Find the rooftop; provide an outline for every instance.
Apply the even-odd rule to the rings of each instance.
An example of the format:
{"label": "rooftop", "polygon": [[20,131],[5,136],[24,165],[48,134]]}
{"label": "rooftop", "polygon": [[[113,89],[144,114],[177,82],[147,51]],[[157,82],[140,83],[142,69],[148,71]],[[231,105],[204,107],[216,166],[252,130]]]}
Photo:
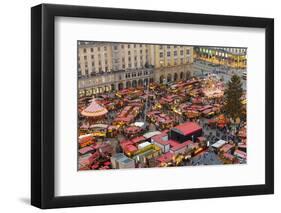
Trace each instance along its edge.
{"label": "rooftop", "polygon": [[172,130],[177,132],[183,135],[189,135],[201,130],[203,129],[196,123],[194,122],[187,122],[182,124],[181,124],[173,128],[172,129]]}
{"label": "rooftop", "polygon": [[81,112],[82,115],[88,117],[97,117],[105,115],[108,112],[107,109],[98,104],[95,100],[94,98],[91,102],[92,103]]}
{"label": "rooftop", "polygon": [[231,144],[225,144],[225,145],[221,147],[221,151],[225,152],[226,153],[227,152],[235,146]]}
{"label": "rooftop", "polygon": [[158,161],[161,163],[166,163],[170,161],[171,159],[172,161],[173,155],[171,152],[168,152],[166,153],[161,156],[157,158],[157,162]]}
{"label": "rooftop", "polygon": [[224,140],[220,140],[216,142],[217,143],[212,144],[212,147],[216,148],[220,148],[221,147],[225,144],[228,143]]}

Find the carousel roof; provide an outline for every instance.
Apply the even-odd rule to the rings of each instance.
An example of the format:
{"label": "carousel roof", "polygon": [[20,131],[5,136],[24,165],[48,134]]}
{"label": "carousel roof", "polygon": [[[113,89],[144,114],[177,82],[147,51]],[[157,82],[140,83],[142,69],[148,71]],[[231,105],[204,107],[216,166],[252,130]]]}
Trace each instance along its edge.
{"label": "carousel roof", "polygon": [[108,113],[107,109],[98,104],[95,99],[93,99],[88,107],[87,107],[80,113],[84,116],[89,117],[99,117],[104,115]]}

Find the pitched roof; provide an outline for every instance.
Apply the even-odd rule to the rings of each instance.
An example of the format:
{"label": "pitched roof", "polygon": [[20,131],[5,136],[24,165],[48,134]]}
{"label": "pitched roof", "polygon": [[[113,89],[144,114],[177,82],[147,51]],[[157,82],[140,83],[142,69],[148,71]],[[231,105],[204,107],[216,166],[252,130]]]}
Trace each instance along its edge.
{"label": "pitched roof", "polygon": [[82,115],[88,117],[97,117],[105,115],[108,112],[107,109],[98,104],[95,100],[94,98],[91,102],[92,103],[81,112]]}
{"label": "pitched roof", "polygon": [[202,130],[202,129],[197,123],[193,122],[188,122],[181,124],[171,129],[173,130],[180,133],[180,134],[187,135],[194,133],[200,130]]}
{"label": "pitched roof", "polygon": [[156,160],[162,163],[165,162],[166,163],[170,161],[171,159],[172,161],[173,155],[173,154],[169,152],[166,153],[157,158]]}

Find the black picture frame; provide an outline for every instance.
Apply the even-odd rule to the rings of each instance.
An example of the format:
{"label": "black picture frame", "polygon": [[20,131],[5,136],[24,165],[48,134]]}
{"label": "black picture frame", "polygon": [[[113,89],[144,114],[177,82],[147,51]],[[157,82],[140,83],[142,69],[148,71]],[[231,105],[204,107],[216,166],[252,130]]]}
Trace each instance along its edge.
{"label": "black picture frame", "polygon": [[[157,11],[106,8],[98,7],[74,6],[46,4],[42,4],[31,8],[31,102],[31,204],[37,207],[45,209],[50,208],[70,207],[114,204],[148,202],[176,200],[206,198],[213,198],[233,196],[242,196],[268,194],[274,193],[274,19],[266,18],[214,15]],[[265,76],[266,102],[265,111],[266,117],[265,132],[265,184],[259,185],[254,185],[191,189],[184,189],[157,191],[85,195],[62,196],[58,197],[54,196],[55,182],[55,173],[54,169],[55,163],[54,157],[55,109],[55,87],[54,83],[55,73],[54,63],[55,59],[54,32],[55,17],[68,17],[94,18],[118,20],[122,20],[175,23],[242,27],[259,28],[265,29],[266,36],[265,61]]]}

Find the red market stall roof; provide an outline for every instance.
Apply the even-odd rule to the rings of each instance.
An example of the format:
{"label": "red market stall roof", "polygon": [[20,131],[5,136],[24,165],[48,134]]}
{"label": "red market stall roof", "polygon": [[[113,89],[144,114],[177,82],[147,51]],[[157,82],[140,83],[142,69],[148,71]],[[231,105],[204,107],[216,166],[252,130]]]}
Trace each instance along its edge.
{"label": "red market stall roof", "polygon": [[[194,144],[193,141],[189,140],[186,141],[182,144],[186,144],[184,145],[188,146],[192,144]],[[203,137],[202,136],[202,138],[203,138]]]}
{"label": "red market stall roof", "polygon": [[168,140],[167,142],[169,143],[171,147],[175,147],[179,145],[180,145],[180,143],[176,141],[172,140]]}
{"label": "red market stall roof", "polygon": [[140,137],[136,137],[132,139],[131,138],[132,143],[138,143],[146,140],[147,139],[143,136],[138,136]]}
{"label": "red market stall roof", "polygon": [[136,152],[138,149],[133,145],[129,144],[125,146],[124,149],[125,152]]}
{"label": "red market stall roof", "polygon": [[174,155],[170,152],[168,152],[164,154],[156,159],[158,161],[161,163],[166,163],[172,160],[173,156]]}
{"label": "red market stall roof", "polygon": [[147,113],[147,116],[151,116],[156,114],[160,114],[162,112],[158,111],[151,111]]}
{"label": "red market stall roof", "polygon": [[120,141],[120,144],[124,144],[133,143],[129,140],[125,140],[127,139]]}
{"label": "red market stall roof", "polygon": [[143,129],[137,126],[130,126],[126,128],[125,127],[125,131],[124,129],[125,133],[132,133],[130,134],[138,133]]}
{"label": "red market stall roof", "polygon": [[101,144],[96,144],[92,146],[94,149],[99,149],[101,146]]}
{"label": "red market stall roof", "polygon": [[228,122],[227,118],[222,114],[220,115],[216,118],[217,122],[217,123],[222,124],[227,124]]}
{"label": "red market stall roof", "polygon": [[185,83],[189,85],[192,84],[199,82],[199,80],[193,79],[191,80],[189,80]]}
{"label": "red market stall roof", "polygon": [[223,156],[225,158],[229,160],[233,161],[235,157],[232,155],[228,153],[224,153]]}
{"label": "red market stall roof", "polygon": [[104,166],[108,166],[112,164],[111,163],[110,161],[107,161],[103,163]]}
{"label": "red market stall roof", "polygon": [[[170,142],[171,147],[172,146],[171,150],[174,151],[176,151],[186,147],[190,145],[191,144],[192,144],[194,143],[190,140],[188,140],[183,143],[177,143],[179,142],[173,143],[173,146]],[[173,142],[175,142],[174,140]]]}
{"label": "red market stall roof", "polygon": [[202,101],[202,98],[193,98],[192,101],[192,103],[196,104],[201,103],[202,103],[203,99]]}
{"label": "red market stall roof", "polygon": [[242,128],[241,128],[238,134],[239,137],[243,138],[243,139],[247,137],[246,128],[244,127]]}
{"label": "red market stall roof", "polygon": [[83,135],[79,136],[79,143],[83,143],[89,141],[93,141],[93,135],[91,134],[86,134],[88,135]]}
{"label": "red market stall roof", "polygon": [[118,94],[123,95],[125,95],[131,92],[133,90],[129,89],[124,89],[120,91],[118,91]]}
{"label": "red market stall roof", "polygon": [[186,147],[186,144],[182,143],[183,144],[179,144],[177,145],[172,147],[171,150],[172,151],[176,151]]}
{"label": "red market stall roof", "polygon": [[220,152],[221,151],[225,153],[227,153],[230,149],[234,148],[234,145],[230,144],[226,144],[220,148]]}
{"label": "red market stall roof", "polygon": [[206,105],[201,107],[197,110],[202,111],[204,111],[208,109],[211,109],[213,107],[210,105]]}
{"label": "red market stall roof", "polygon": [[202,112],[204,115],[210,114],[208,113],[212,112],[212,109],[207,109]]}
{"label": "red market stall roof", "polygon": [[113,152],[113,148],[110,144],[106,143],[102,143],[99,148],[99,152],[102,153],[112,153]]}
{"label": "red market stall roof", "polygon": [[141,108],[143,105],[143,103],[138,103],[132,102],[134,103],[129,103],[129,106],[132,106]]}
{"label": "red market stall roof", "polygon": [[247,145],[243,143],[242,144],[238,144],[238,148],[241,148],[246,149],[247,147]]}
{"label": "red market stall roof", "polygon": [[116,122],[122,122],[126,123],[131,122],[133,118],[129,116],[127,117],[119,117],[113,120]]}
{"label": "red market stall roof", "polygon": [[108,127],[108,130],[114,130],[118,129],[118,127],[114,125],[112,125]]}
{"label": "red market stall roof", "polygon": [[121,142],[120,145],[124,151],[125,148],[127,147],[125,146],[132,145],[132,142],[128,140],[127,141]]}
{"label": "red market stall roof", "polygon": [[89,124],[83,123],[80,127],[80,129],[87,129],[85,130],[89,129]]}
{"label": "red market stall roof", "polygon": [[160,133],[162,134],[165,135],[163,134],[167,135],[169,131],[170,130],[165,129],[167,130],[164,130]]}
{"label": "red market stall roof", "polygon": [[164,139],[162,138],[166,136],[159,136],[157,135],[153,140],[154,142],[162,145],[168,145],[169,143],[170,142],[166,140],[162,140]]}
{"label": "red market stall roof", "polygon": [[206,141],[206,138],[202,136],[201,137],[197,137],[197,141],[201,142]]}
{"label": "red market stall roof", "polygon": [[168,136],[167,131],[168,133],[167,129],[166,131],[162,131],[160,134],[156,135],[151,138],[153,142],[154,140],[155,142],[160,144],[165,145],[169,144],[169,141],[166,139],[165,141],[165,138],[169,137]]}
{"label": "red market stall roof", "polygon": [[99,164],[97,162],[95,165],[94,163],[91,167],[91,169],[95,169],[99,168]]}
{"label": "red market stall roof", "polygon": [[244,152],[240,150],[235,150],[234,155],[242,158],[245,159],[247,158],[247,153]]}
{"label": "red market stall roof", "polygon": [[108,113],[107,109],[98,104],[95,100],[96,99],[93,99],[88,107],[87,107],[80,113],[84,116],[89,117],[98,117],[103,116]]}
{"label": "red market stall roof", "polygon": [[88,147],[81,148],[79,151],[80,154],[84,154],[90,151],[94,150],[94,148],[90,146],[86,146]]}
{"label": "red market stall roof", "polygon": [[173,130],[177,130],[175,131],[179,132],[184,135],[189,135],[194,133],[198,131],[201,131],[202,129],[197,123],[193,122],[187,122],[182,124],[181,124],[173,128]]}

